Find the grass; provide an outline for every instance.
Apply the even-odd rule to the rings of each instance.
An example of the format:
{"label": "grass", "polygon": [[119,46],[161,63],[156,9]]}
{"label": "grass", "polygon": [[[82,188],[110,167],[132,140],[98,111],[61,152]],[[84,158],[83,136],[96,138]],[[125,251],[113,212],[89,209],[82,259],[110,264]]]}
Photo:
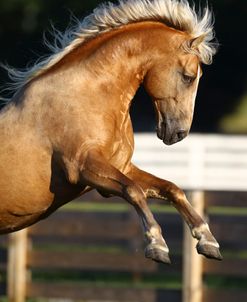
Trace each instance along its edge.
{"label": "grass", "polygon": [[37,247],[35,244],[33,247],[34,250],[44,251],[48,251],[50,252],[54,251],[65,252],[80,252],[97,253],[102,252],[100,253],[115,254],[123,253],[125,252],[122,247],[115,245],[89,245],[81,244],[83,245],[69,243],[71,244],[59,243],[46,243],[42,244],[38,244]]}
{"label": "grass", "polygon": [[134,275],[130,273],[96,272],[64,271],[59,270],[59,271],[46,272],[36,271],[32,271],[32,278],[34,282],[44,282],[64,284],[69,284],[71,283],[75,285],[78,284],[82,287],[111,288],[121,288],[152,289],[169,289],[180,290],[182,287],[182,282],[180,274],[172,274],[166,275],[162,274],[158,275],[143,275],[135,281]]}
{"label": "grass", "polygon": [[[67,211],[88,212],[118,212],[128,212],[132,207],[126,203],[107,203],[90,201],[84,202],[78,202],[74,201],[76,202],[71,202],[63,206],[60,210],[63,211]],[[177,213],[176,209],[174,207],[167,205],[159,205],[155,204],[157,205],[150,205],[151,210],[155,213]]]}
{"label": "grass", "polygon": [[[78,202],[74,201],[76,202],[71,202],[63,206],[60,210],[61,211],[97,212],[109,212],[113,213],[124,212],[128,212],[132,208],[128,204],[122,203],[115,203],[89,202],[91,201],[83,202]],[[243,207],[239,208],[235,207],[226,207],[212,206],[207,210],[208,214],[214,215],[239,216],[247,216],[247,207]],[[151,204],[150,208],[154,214],[162,213],[173,214],[178,214],[177,210],[171,205]]]}
{"label": "grass", "polygon": [[239,277],[219,276],[206,276],[204,279],[204,281],[207,287],[215,289],[219,289],[236,290],[236,289],[241,290],[246,290],[247,284],[247,277]]}
{"label": "grass", "polygon": [[[85,202],[71,202],[63,206],[59,211],[66,211],[89,212],[117,212],[115,213],[122,212],[128,212],[131,206],[127,204],[123,203],[106,203],[89,201]],[[221,207],[213,206],[208,209],[208,214],[230,215],[247,216],[247,207],[243,207],[239,208],[235,207]],[[167,205],[151,204],[150,207],[153,213],[158,213],[177,214],[177,210],[173,206]]]}
{"label": "grass", "polygon": [[[223,254],[224,259],[232,259],[247,260],[247,250],[233,251],[234,250],[228,251],[230,250],[225,250],[224,249]],[[246,286],[247,288],[247,284],[246,282]]]}
{"label": "grass", "polygon": [[230,216],[228,215],[234,216],[232,215],[241,216],[247,216],[247,207],[221,207],[213,206],[209,208],[208,213],[211,214],[225,215]]}

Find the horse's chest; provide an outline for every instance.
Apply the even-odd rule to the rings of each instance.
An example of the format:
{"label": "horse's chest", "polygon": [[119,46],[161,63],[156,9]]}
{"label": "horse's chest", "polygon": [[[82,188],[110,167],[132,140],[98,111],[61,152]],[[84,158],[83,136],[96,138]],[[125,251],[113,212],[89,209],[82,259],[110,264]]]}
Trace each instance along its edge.
{"label": "horse's chest", "polygon": [[112,164],[118,169],[122,172],[125,172],[129,165],[133,154],[134,143],[133,139],[133,135],[127,135],[127,133],[122,133],[122,135],[116,141],[112,146],[112,150],[111,163]]}

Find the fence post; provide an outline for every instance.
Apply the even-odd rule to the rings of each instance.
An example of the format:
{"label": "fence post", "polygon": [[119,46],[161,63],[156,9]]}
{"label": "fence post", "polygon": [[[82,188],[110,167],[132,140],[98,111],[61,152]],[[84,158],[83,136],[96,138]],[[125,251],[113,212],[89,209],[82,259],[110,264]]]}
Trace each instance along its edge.
{"label": "fence post", "polygon": [[[187,225],[184,224],[184,235],[183,258],[183,302],[201,302],[203,297],[202,298],[203,292],[203,283],[202,279],[203,275],[203,260],[202,256],[198,255],[195,247],[197,242],[191,235],[191,233]],[[199,215],[203,216],[204,208],[204,192],[200,191],[195,191],[188,194],[192,205]]]}
{"label": "fence post", "polygon": [[25,229],[20,231],[13,233],[9,235],[8,257],[7,276],[7,293],[9,302],[25,302],[26,294],[26,275],[27,253],[27,245],[28,247],[27,240],[28,242],[27,235],[27,229]]}

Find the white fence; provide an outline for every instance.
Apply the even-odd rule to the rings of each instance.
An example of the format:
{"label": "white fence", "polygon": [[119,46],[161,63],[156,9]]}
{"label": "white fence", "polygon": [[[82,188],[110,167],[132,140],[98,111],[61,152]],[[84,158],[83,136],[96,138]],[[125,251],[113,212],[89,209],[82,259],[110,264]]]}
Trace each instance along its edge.
{"label": "white fence", "polygon": [[134,137],[136,143],[134,157],[134,163],[139,167],[155,175],[173,182],[184,189],[191,190],[239,191],[247,191],[247,136],[204,135],[190,134],[189,137],[178,143],[171,146],[166,146],[157,138],[155,133],[139,134]]}
{"label": "white fence", "polygon": [[[156,137],[155,133],[139,134],[135,137],[136,146],[133,161],[138,167],[162,178],[173,182],[182,188],[191,191],[190,200],[197,212],[203,216],[204,208],[204,195],[203,191],[247,191],[247,136],[202,135],[196,134],[192,134],[187,138],[181,142],[171,146],[166,146]],[[189,229],[185,225],[184,232],[184,247],[183,272],[183,302],[202,302],[202,298],[203,270],[202,257],[199,257],[195,250],[196,241],[191,236]]]}

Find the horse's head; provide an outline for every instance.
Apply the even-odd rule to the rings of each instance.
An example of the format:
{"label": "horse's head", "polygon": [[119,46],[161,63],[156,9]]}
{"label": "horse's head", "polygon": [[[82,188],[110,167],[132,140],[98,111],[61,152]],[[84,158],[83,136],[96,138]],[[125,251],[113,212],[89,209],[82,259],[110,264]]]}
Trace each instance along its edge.
{"label": "horse's head", "polygon": [[157,135],[165,144],[170,145],[179,141],[186,137],[189,132],[191,125],[193,116],[195,100],[199,81],[201,74],[200,60],[196,54],[186,52],[181,48],[176,49],[168,55],[160,56],[149,70],[146,75],[144,83],[145,88],[153,99],[157,115]]}

